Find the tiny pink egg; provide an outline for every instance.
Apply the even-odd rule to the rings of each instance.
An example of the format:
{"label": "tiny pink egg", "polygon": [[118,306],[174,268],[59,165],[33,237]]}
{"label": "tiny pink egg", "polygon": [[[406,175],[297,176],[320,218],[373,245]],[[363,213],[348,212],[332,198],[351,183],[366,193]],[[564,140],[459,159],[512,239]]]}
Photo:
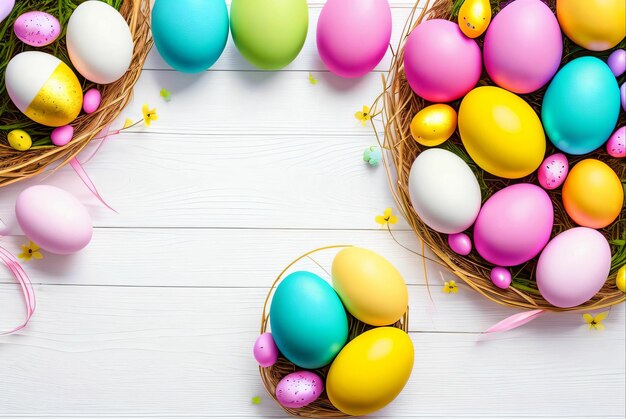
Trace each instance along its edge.
{"label": "tiny pink egg", "polygon": [[460,255],[465,256],[471,252],[472,248],[472,243],[470,238],[467,234],[463,233],[455,233],[457,234],[452,234],[448,236],[448,243],[451,249],[456,253]]}
{"label": "tiny pink egg", "polygon": [[261,367],[269,367],[273,365],[278,360],[279,351],[276,345],[271,333],[264,333],[259,336],[255,342],[253,350],[254,356],[256,360]]}
{"label": "tiny pink egg", "polygon": [[609,139],[606,146],[608,154],[613,157],[618,158],[622,158],[626,157],[626,125],[617,129],[612,135]]}
{"label": "tiny pink egg", "polygon": [[301,408],[315,401],[321,394],[324,390],[324,385],[322,379],[314,373],[309,371],[297,371],[286,376],[276,385],[276,398],[281,405],[288,408]]}
{"label": "tiny pink egg", "polygon": [[95,88],[91,88],[84,94],[83,103],[83,109],[85,113],[90,114],[94,112],[99,108],[101,101],[101,95],[99,91]]}
{"label": "tiny pink egg", "polygon": [[608,65],[611,70],[616,77],[618,77],[623,74],[626,70],[626,49],[617,49],[610,54],[608,58]]}
{"label": "tiny pink egg", "polygon": [[551,190],[555,189],[561,186],[567,177],[569,170],[569,165],[567,157],[562,153],[556,153],[545,158],[538,170],[538,180],[540,184],[544,189]]}
{"label": "tiny pink egg", "polygon": [[50,136],[53,144],[59,147],[63,146],[67,144],[72,140],[74,132],[74,128],[70,125],[64,125],[66,126],[57,127],[52,131]]}
{"label": "tiny pink egg", "polygon": [[510,272],[508,269],[501,267],[496,267],[491,270],[490,277],[493,284],[499,288],[504,289],[508,289],[512,281],[512,277]]}
{"label": "tiny pink egg", "polygon": [[61,32],[61,27],[59,21],[53,16],[47,13],[39,11],[32,11],[23,14],[18,17],[14,24],[14,31],[16,35],[20,40],[28,45],[36,47],[42,47],[50,44],[58,38]]}

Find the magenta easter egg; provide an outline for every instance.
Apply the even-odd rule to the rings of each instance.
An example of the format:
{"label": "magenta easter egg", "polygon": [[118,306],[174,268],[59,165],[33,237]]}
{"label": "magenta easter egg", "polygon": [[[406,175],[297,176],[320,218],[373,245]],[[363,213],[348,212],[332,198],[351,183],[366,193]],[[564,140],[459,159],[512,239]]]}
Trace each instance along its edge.
{"label": "magenta easter egg", "polygon": [[502,9],[494,18],[487,30],[484,43],[484,59],[486,70],[493,81],[498,85],[510,91],[517,93],[529,93],[539,89],[548,83],[557,72],[562,56],[563,42],[559,24],[554,14],[546,4],[540,0],[517,0]]}
{"label": "magenta easter egg", "polygon": [[330,71],[340,76],[349,78],[360,77],[373,70],[384,56],[390,42],[392,27],[392,18],[388,0],[328,0],[322,9],[317,26],[317,47],[321,60]]}
{"label": "magenta easter egg", "polygon": [[39,11],[32,11],[23,14],[18,17],[14,24],[14,31],[16,35],[20,40],[28,45],[36,47],[42,47],[50,44],[58,38],[61,32],[61,27],[59,21],[53,16],[47,13]]}
{"label": "magenta easter egg", "polygon": [[460,255],[465,256],[471,252],[472,248],[472,243],[470,238],[467,234],[463,233],[455,233],[457,234],[452,234],[448,236],[448,243],[451,249],[456,253]]}
{"label": "magenta easter egg", "polygon": [[499,288],[504,289],[508,289],[512,281],[512,277],[510,272],[508,269],[501,267],[496,267],[491,270],[490,274],[490,278],[493,284]]}
{"label": "magenta easter egg", "polygon": [[626,70],[626,49],[617,49],[610,54],[608,58],[607,63],[613,74],[617,77],[623,74]]}
{"label": "magenta easter egg", "polygon": [[67,144],[72,140],[74,131],[73,127],[69,125],[59,127],[55,128],[51,133],[51,140],[53,144],[59,147],[63,146]]}
{"label": "magenta easter egg", "polygon": [[626,157],[626,126],[622,126],[615,131],[612,135],[607,142],[606,148],[609,155],[616,158],[622,158]]}
{"label": "magenta easter egg", "polygon": [[543,189],[538,186],[526,182],[509,186],[495,193],[484,204],[474,225],[474,243],[477,251],[485,260],[496,265],[505,266],[514,266],[526,262],[536,256],[543,248],[549,240],[554,220],[554,211],[551,199]]}
{"label": "magenta easter egg", "polygon": [[413,91],[421,97],[432,102],[450,102],[463,96],[471,90],[479,80],[482,69],[482,59],[480,49],[475,41],[465,36],[456,23],[442,19],[430,19],[419,24],[410,34],[407,40],[405,48],[404,62],[406,77]]}
{"label": "magenta easter egg", "polygon": [[18,223],[24,234],[32,241],[48,252],[58,254],[72,254],[82,249],[90,242],[93,230],[91,217],[84,206],[74,196],[59,188],[47,185],[34,185],[21,192],[16,201],[15,211]]}
{"label": "magenta easter egg", "polygon": [[301,408],[315,401],[324,390],[324,385],[322,379],[314,373],[309,371],[300,371],[289,374],[281,379],[277,385],[275,394],[278,401],[282,406],[289,408]]}
{"label": "magenta easter egg", "polygon": [[279,351],[274,341],[273,337],[271,333],[264,333],[259,336],[255,342],[253,350],[254,357],[261,367],[268,367],[273,365],[278,359]]}
{"label": "magenta easter egg", "polygon": [[551,304],[557,307],[565,308],[574,307],[584,303],[593,297],[602,287],[607,279],[611,264],[611,252],[609,244],[604,236],[597,230],[585,227],[576,227],[561,233],[552,239],[547,245],[539,258],[536,270],[536,279],[538,288],[542,296]]}
{"label": "magenta easter egg", "polygon": [[99,108],[101,101],[101,95],[99,91],[95,88],[91,88],[84,94],[83,103],[83,109],[85,113],[90,114],[94,112]]}
{"label": "magenta easter egg", "polygon": [[569,172],[569,163],[567,157],[562,153],[556,153],[544,159],[544,160],[539,167],[538,172],[538,181],[542,187],[548,190],[552,190],[557,188],[563,184]]}

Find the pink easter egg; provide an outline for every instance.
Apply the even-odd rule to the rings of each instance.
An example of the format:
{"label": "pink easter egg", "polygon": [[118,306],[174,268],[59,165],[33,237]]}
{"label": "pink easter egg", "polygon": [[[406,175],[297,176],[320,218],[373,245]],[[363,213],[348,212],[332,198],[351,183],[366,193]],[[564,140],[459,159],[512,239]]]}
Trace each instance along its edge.
{"label": "pink easter egg", "polygon": [[480,77],[482,69],[482,59],[480,49],[475,41],[465,36],[456,23],[442,19],[430,19],[420,24],[411,31],[406,43],[404,61],[405,71],[408,82],[415,93],[425,99],[432,102],[449,102],[457,99],[468,93],[476,84]]}
{"label": "pink easter egg", "polygon": [[626,110],[626,82],[625,82],[621,85],[620,90],[620,95],[622,108],[625,112]]}
{"label": "pink easter egg", "polygon": [[324,385],[322,379],[314,373],[309,371],[297,371],[286,376],[276,385],[276,397],[279,403],[285,407],[290,408],[300,408],[305,406],[316,400],[324,390]]}
{"label": "pink easter egg", "polygon": [[74,131],[73,127],[69,125],[58,127],[52,131],[50,136],[53,144],[59,147],[63,146],[67,144],[72,140]]}
{"label": "pink easter egg", "polygon": [[99,91],[95,88],[91,88],[84,94],[83,103],[83,109],[85,113],[90,114],[94,112],[99,108],[101,101],[101,95]]}
{"label": "pink easter egg", "polygon": [[470,238],[467,234],[463,233],[455,233],[457,234],[452,234],[448,236],[448,243],[451,249],[456,253],[460,255],[465,256],[471,252],[472,248],[472,243]]}
{"label": "pink easter egg", "polygon": [[542,187],[548,190],[552,190],[561,186],[567,177],[569,170],[569,165],[567,157],[562,153],[556,153],[544,159],[544,160],[539,167],[538,172],[538,181]]}
{"label": "pink easter egg", "polygon": [[626,157],[626,125],[617,129],[612,135],[607,142],[606,148],[609,155],[616,158],[622,158]]}
{"label": "pink easter egg", "polygon": [[510,272],[508,269],[501,267],[494,267],[490,273],[490,278],[493,284],[499,288],[504,289],[508,289],[512,281],[512,277]]}
{"label": "pink easter egg", "polygon": [[554,14],[546,4],[540,0],[517,0],[505,7],[496,15],[487,30],[484,43],[484,58],[486,70],[491,78],[497,85],[516,93],[529,93],[539,89],[548,83],[556,73],[559,67],[562,56],[563,42],[559,24]]}
{"label": "pink easter egg", "polygon": [[536,279],[538,288],[542,296],[551,304],[557,307],[565,308],[574,307],[584,303],[590,299],[601,289],[608,277],[611,265],[611,251],[610,246],[605,237],[597,230],[585,227],[577,227],[565,231],[553,238],[547,245],[539,258],[536,270]]}
{"label": "pink easter egg", "polygon": [[21,192],[16,201],[15,210],[18,223],[25,235],[32,241],[48,252],[58,254],[72,254],[84,248],[91,240],[93,231],[91,218],[85,207],[74,196],[59,188],[47,185],[34,185]]}
{"label": "pink easter egg", "polygon": [[484,259],[493,264],[507,267],[521,264],[535,257],[543,248],[549,240],[554,220],[554,211],[551,199],[543,189],[538,186],[526,182],[509,186],[495,193],[484,204],[474,225],[474,243],[477,251]]}
{"label": "pink easter egg", "polygon": [[259,336],[255,342],[253,350],[254,357],[261,367],[268,367],[273,365],[278,359],[279,351],[274,341],[273,337],[271,333],[264,333]]}
{"label": "pink easter egg", "polygon": [[28,45],[36,47],[42,47],[50,44],[58,38],[61,32],[61,27],[59,21],[53,16],[47,13],[39,11],[32,11],[23,14],[18,17],[14,24],[14,31],[16,35],[20,40]]}
{"label": "pink easter egg", "polygon": [[328,0],[323,7],[317,24],[317,45],[320,58],[330,71],[342,77],[353,78],[362,76],[373,70],[385,55],[390,41],[392,29],[392,19],[390,7],[387,0]]}
{"label": "pink easter egg", "polygon": [[626,70],[626,49],[617,49],[610,54],[607,62],[609,67],[615,76],[618,77],[623,74]]}

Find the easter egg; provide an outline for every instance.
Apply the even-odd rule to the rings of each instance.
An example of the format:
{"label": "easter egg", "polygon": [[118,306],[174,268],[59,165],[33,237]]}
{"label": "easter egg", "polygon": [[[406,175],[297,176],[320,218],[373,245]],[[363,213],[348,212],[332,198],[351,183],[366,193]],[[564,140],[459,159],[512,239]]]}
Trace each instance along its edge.
{"label": "easter egg", "polygon": [[617,129],[612,135],[609,139],[606,146],[608,154],[613,157],[618,158],[622,158],[626,157],[626,125]]}
{"label": "easter egg", "polygon": [[95,88],[91,88],[84,94],[83,103],[83,109],[85,113],[90,114],[94,112],[99,108],[101,101],[101,95],[99,91]]}
{"label": "easter egg", "polygon": [[563,43],[558,21],[548,6],[542,0],[516,0],[505,7],[495,16],[486,34],[484,44],[484,60],[486,69],[491,79],[498,85],[510,91],[522,94],[532,92],[539,89],[548,83],[558,70],[562,56]]}
{"label": "easter egg", "polygon": [[4,1],[0,1],[0,22],[1,22],[11,13],[15,3],[15,0],[2,0]]}
{"label": "easter egg", "polygon": [[620,97],[621,105],[623,110],[626,111],[626,82],[622,84],[620,88]]}
{"label": "easter egg", "polygon": [[270,309],[270,322],[273,338],[280,352],[290,361],[303,368],[310,369],[320,368],[330,363],[346,343],[348,335],[348,326],[347,315],[339,297],[330,285],[320,277],[310,272],[300,271],[286,276],[275,290]]}
{"label": "easter egg", "polygon": [[54,42],[59,36],[61,32],[61,27],[59,21],[53,16],[47,13],[39,11],[33,11],[22,14],[18,17],[14,24],[14,31],[16,35],[20,40],[28,45],[36,47],[40,47],[48,45]]}
{"label": "easter egg", "polygon": [[542,125],[536,113],[523,99],[512,93],[500,88],[491,86],[483,86],[473,90],[464,97],[459,109],[458,127],[462,141],[469,155],[479,167],[492,174],[504,178],[515,179],[527,176],[536,170],[542,162],[546,148],[545,136]]}
{"label": "easter egg", "polygon": [[37,51],[30,51],[20,53],[12,58],[7,66],[5,74],[5,83],[8,94],[17,108],[28,117],[34,121],[43,125],[54,127],[65,125],[74,120],[80,112],[83,97],[81,85],[70,67],[57,58],[49,54]]}
{"label": "easter egg", "polygon": [[424,223],[435,231],[447,234],[454,234],[464,231],[473,224],[479,212],[481,204],[481,191],[477,180],[474,174],[467,164],[459,157],[449,151],[437,148],[432,148],[420,153],[414,162],[410,170],[408,186],[411,203],[417,214]]}
{"label": "easter egg", "polygon": [[410,130],[413,138],[420,144],[431,147],[439,145],[446,141],[455,132],[457,125],[457,113],[453,108],[445,104],[434,104],[424,108],[417,113],[412,120],[410,126]]}
{"label": "easter egg", "polygon": [[567,157],[561,153],[556,153],[546,158],[541,164],[538,171],[538,180],[540,184],[544,189],[551,190],[555,189],[562,185],[568,175],[569,169],[569,163]]}
{"label": "easter egg", "polygon": [[274,341],[273,337],[271,333],[264,333],[259,336],[255,342],[253,350],[254,357],[261,367],[269,367],[273,365],[277,361],[279,353],[278,349]]}
{"label": "easter egg", "polygon": [[407,310],[408,302],[408,292],[407,287],[402,277],[392,264],[383,257],[373,251],[357,247],[349,247],[338,252],[333,261],[332,268],[332,285],[350,314],[362,322],[375,326],[391,325],[399,320]]}
{"label": "easter egg", "polygon": [[609,244],[604,236],[596,230],[584,227],[578,227],[561,232],[549,242],[539,257],[536,269],[536,279],[538,288],[542,296],[552,305],[563,308],[575,307],[591,299],[602,287],[607,279],[611,264],[611,252]]}
{"label": "easter egg", "polygon": [[521,183],[505,187],[494,194],[484,203],[474,226],[474,243],[477,251],[484,259],[493,264],[505,267],[518,265],[528,261],[537,255],[549,241],[554,221],[554,210],[551,199],[543,189],[535,185],[527,183]]}
{"label": "easter egg", "polygon": [[609,67],[615,76],[618,77],[623,74],[626,70],[626,49],[617,49],[610,54],[608,58],[607,63]]}
{"label": "easter egg", "polygon": [[288,408],[301,408],[311,403],[317,399],[324,390],[324,385],[322,379],[314,373],[309,371],[297,371],[282,378],[276,386],[275,394],[276,398],[281,405]]}
{"label": "easter egg", "polygon": [[596,51],[608,50],[618,44],[626,35],[626,3],[622,0],[556,0],[556,13],[563,32],[575,43],[589,50]]}
{"label": "easter egg", "polygon": [[392,29],[392,17],[388,0],[328,0],[323,7],[317,24],[317,46],[320,57],[327,68],[333,73],[343,77],[361,77],[374,69],[384,56],[389,45]]}
{"label": "easter egg", "polygon": [[57,146],[63,146],[67,144],[72,140],[74,132],[74,128],[68,124],[64,126],[55,128],[52,132],[50,137],[53,144]]}
{"label": "easter egg", "polygon": [[611,224],[619,215],[623,208],[624,198],[624,189],[618,176],[607,164],[595,159],[586,159],[577,163],[571,170],[563,187],[562,197],[565,210],[572,220],[581,226],[593,228],[603,228]]}
{"label": "easter egg", "polygon": [[544,96],[541,113],[542,122],[549,139],[559,149],[569,154],[578,155],[586,154],[600,147],[609,137],[613,131],[618,120],[620,95],[616,80],[608,66],[598,58],[588,56],[575,59],[566,64],[556,75],[550,84]]}
{"label": "easter egg", "polygon": [[470,238],[467,234],[463,233],[455,233],[457,234],[452,234],[448,236],[448,244],[453,251],[458,254],[464,256],[468,255],[472,249],[472,243]]}
{"label": "easter egg", "polygon": [[304,45],[308,29],[308,8],[306,0],[233,0],[231,4],[231,30],[234,43],[244,58],[256,67],[267,70],[276,70],[284,67],[294,60]]}
{"label": "easter egg", "polygon": [[468,38],[476,38],[482,35],[487,29],[491,21],[492,14],[491,7],[489,0],[465,0],[459,9],[458,18],[458,23],[461,30]]}
{"label": "easter egg", "polygon": [[8,142],[10,146],[16,150],[21,151],[25,151],[31,148],[32,144],[32,140],[29,134],[25,131],[18,129],[10,131],[7,137]]}
{"label": "easter egg", "polygon": [[496,267],[491,270],[490,274],[490,278],[493,284],[497,287],[501,289],[508,289],[512,281],[512,277],[510,272],[508,269],[501,267]]}
{"label": "easter egg", "polygon": [[66,34],[67,48],[71,62],[79,73],[88,80],[100,84],[108,84],[116,81],[124,75],[130,66],[134,49],[133,39],[128,25],[122,16],[116,9],[104,2],[96,0],[82,2],[74,11],[68,22]]}
{"label": "easter egg", "polygon": [[16,201],[15,210],[18,223],[25,235],[32,241],[48,252],[58,254],[72,254],[82,249],[90,242],[93,231],[91,218],[85,207],[74,196],[59,188],[47,185],[34,185],[21,192]]}
{"label": "easter egg", "polygon": [[619,290],[625,293],[626,293],[626,265],[623,265],[618,271],[616,277],[616,285]]}
{"label": "easter egg", "polygon": [[194,73],[206,70],[216,62],[224,50],[228,38],[229,28],[229,20],[227,7],[224,0],[157,0],[152,10],[151,21],[151,28],[155,45],[161,56],[168,65],[181,72]]}
{"label": "easter egg", "polygon": [[414,350],[410,337],[400,329],[389,327],[382,327],[366,331],[349,342],[333,362],[328,373],[326,384],[326,391],[331,402],[337,409],[346,414],[354,416],[366,415],[381,409],[393,401],[400,393],[406,384],[411,374],[414,360]]}
{"label": "easter egg", "polygon": [[475,41],[466,37],[461,31],[458,25],[448,20],[442,19],[430,19],[421,23],[411,31],[405,45],[404,64],[407,81],[414,92],[426,100],[433,102],[450,102],[463,96],[473,88],[479,80],[482,70],[482,59],[480,49]]}

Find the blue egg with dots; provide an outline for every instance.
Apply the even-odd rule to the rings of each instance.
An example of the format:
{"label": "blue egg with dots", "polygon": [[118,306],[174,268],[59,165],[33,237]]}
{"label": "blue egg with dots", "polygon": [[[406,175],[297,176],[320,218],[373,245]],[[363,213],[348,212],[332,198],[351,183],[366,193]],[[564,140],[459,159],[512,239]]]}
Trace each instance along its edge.
{"label": "blue egg with dots", "polygon": [[176,70],[187,73],[195,73],[203,71],[209,68],[218,60],[224,49],[228,38],[229,28],[228,12],[225,0],[156,0],[152,10],[151,23],[151,28],[155,46],[166,63]]}

